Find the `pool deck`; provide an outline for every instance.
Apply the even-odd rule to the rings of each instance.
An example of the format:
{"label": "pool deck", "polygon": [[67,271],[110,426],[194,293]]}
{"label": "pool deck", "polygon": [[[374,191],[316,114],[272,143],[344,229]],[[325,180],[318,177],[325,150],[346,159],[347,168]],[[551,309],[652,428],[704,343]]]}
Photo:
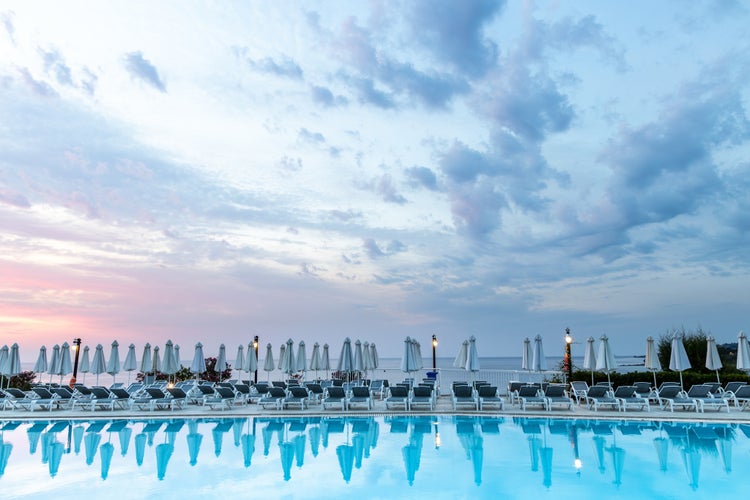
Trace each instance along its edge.
{"label": "pool deck", "polygon": [[495,408],[476,411],[461,409],[454,411],[451,398],[447,396],[440,396],[434,410],[424,409],[408,411],[387,409],[384,401],[375,398],[373,409],[369,410],[358,408],[345,411],[331,408],[323,410],[319,404],[303,409],[264,409],[256,404],[234,406],[228,409],[212,409],[194,404],[187,404],[184,409],[164,410],[117,409],[77,410],[59,409],[52,410],[38,409],[32,412],[24,409],[0,410],[0,421],[38,419],[42,420],[59,419],[63,420],[86,419],[171,419],[175,418],[260,417],[331,416],[410,415],[463,415],[546,418],[561,419],[658,420],[680,420],[737,423],[750,423],[750,412],[731,407],[729,412],[710,410],[700,413],[694,411],[676,410],[672,412],[660,409],[652,403],[650,411],[638,410],[617,411],[609,410],[592,411],[584,405],[575,405],[573,410],[565,409],[555,409],[548,411],[537,409],[522,410],[518,407],[505,402],[504,409],[499,411]]}

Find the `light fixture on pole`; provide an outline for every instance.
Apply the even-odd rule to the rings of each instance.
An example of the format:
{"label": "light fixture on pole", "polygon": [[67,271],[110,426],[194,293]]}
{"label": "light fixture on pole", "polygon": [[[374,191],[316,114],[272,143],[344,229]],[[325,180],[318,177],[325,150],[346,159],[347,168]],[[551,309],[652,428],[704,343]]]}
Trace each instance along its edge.
{"label": "light fixture on pole", "polygon": [[80,346],[82,341],[81,338],[74,338],[73,343],[73,348],[75,352],[74,365],[73,370],[73,374],[69,385],[72,390],[76,382],[78,367],[80,351]]}
{"label": "light fixture on pole", "polygon": [[254,373],[254,383],[258,384],[257,383],[257,377],[258,373],[257,366],[258,355],[259,343],[259,339],[258,334],[254,336],[253,344],[256,360],[256,369]]}
{"label": "light fixture on pole", "polygon": [[564,366],[567,376],[569,383],[572,379],[572,365],[571,350],[571,346],[573,339],[570,333],[570,328],[566,328],[565,333],[565,340],[566,344],[565,347]]}
{"label": "light fixture on pole", "polygon": [[438,343],[437,337],[433,333],[432,338],[432,364],[433,372],[436,371],[436,350]]}

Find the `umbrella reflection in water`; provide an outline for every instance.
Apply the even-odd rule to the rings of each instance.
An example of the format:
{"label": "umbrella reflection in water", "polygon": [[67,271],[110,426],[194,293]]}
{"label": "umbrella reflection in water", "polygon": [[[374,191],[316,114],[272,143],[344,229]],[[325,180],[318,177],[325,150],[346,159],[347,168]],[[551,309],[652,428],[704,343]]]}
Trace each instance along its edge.
{"label": "umbrella reflection in water", "polygon": [[114,447],[115,446],[108,442],[102,444],[99,450],[101,466],[101,476],[102,480],[106,480],[108,476],[111,464],[112,458],[114,454]]}

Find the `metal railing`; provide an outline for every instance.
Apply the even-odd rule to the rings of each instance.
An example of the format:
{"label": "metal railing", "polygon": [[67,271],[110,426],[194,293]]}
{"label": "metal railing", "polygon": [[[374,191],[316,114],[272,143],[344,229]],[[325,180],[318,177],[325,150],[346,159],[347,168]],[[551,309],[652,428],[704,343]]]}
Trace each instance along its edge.
{"label": "metal railing", "polygon": [[[520,370],[500,370],[494,369],[480,370],[476,372],[469,372],[465,370],[452,368],[438,369],[437,384],[441,395],[450,394],[452,383],[457,381],[470,382],[477,380],[483,380],[494,386],[497,386],[500,394],[505,396],[510,381],[538,382],[549,381],[553,378],[563,380],[563,372],[550,370],[542,372],[531,372]],[[408,374],[396,368],[390,369],[376,369],[368,374],[369,379],[386,379],[392,384],[404,380]],[[417,372],[411,372],[408,376],[418,381],[427,378],[427,372],[432,369],[424,369]]]}

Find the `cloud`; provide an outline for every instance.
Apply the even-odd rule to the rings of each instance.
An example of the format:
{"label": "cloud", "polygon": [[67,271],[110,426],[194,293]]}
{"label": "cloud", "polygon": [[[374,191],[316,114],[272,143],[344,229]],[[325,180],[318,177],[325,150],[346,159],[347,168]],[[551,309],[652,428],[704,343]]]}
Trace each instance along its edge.
{"label": "cloud", "polygon": [[414,38],[424,48],[430,51],[434,57],[441,61],[448,63],[461,72],[474,76],[482,76],[495,64],[498,52],[497,45],[484,34],[485,26],[497,16],[503,9],[505,2],[493,0],[480,0],[468,2],[457,2],[449,0],[419,0],[410,2],[411,10],[408,16]]}
{"label": "cloud", "polygon": [[293,59],[283,56],[279,60],[269,57],[263,58],[258,60],[254,60],[248,57],[246,61],[252,68],[262,72],[275,75],[281,77],[295,80],[299,80],[303,79],[303,69]]}
{"label": "cloud", "polygon": [[388,243],[384,251],[373,238],[364,238],[363,240],[362,247],[369,258],[374,260],[383,257],[406,251],[408,247],[398,240],[393,240]]}
{"label": "cloud", "polygon": [[159,75],[156,67],[151,62],[146,59],[140,51],[128,53],[124,56],[125,66],[128,72],[134,77],[148,84],[163,93],[167,93],[165,84]]}
{"label": "cloud", "polygon": [[370,181],[362,183],[357,181],[356,185],[360,188],[372,192],[380,196],[382,200],[389,203],[393,203],[401,205],[407,203],[408,201],[404,196],[398,193],[391,175],[386,173],[381,176],[370,179]]}
{"label": "cloud", "polygon": [[43,81],[35,79],[31,74],[27,68],[18,68],[18,72],[20,73],[23,83],[35,94],[42,97],[56,97],[58,94],[49,84]]}
{"label": "cloud", "polygon": [[333,92],[329,88],[320,86],[311,86],[311,96],[314,103],[327,107],[332,107],[345,106],[349,101],[343,96],[338,95],[334,96]]}
{"label": "cloud", "polygon": [[409,180],[409,184],[413,187],[423,187],[432,191],[437,191],[437,178],[434,172],[430,168],[419,166],[415,166],[413,167],[409,167],[403,171]]}
{"label": "cloud", "polygon": [[64,59],[57,50],[46,51],[40,48],[39,51],[43,61],[45,72],[54,76],[58,83],[68,86],[73,86],[73,82],[70,67],[65,63]]}
{"label": "cloud", "polygon": [[14,14],[11,12],[5,12],[0,15],[0,20],[7,34],[9,39],[14,46],[16,43],[15,39],[15,35]]}
{"label": "cloud", "polygon": [[7,190],[3,189],[0,189],[0,202],[20,208],[30,208],[31,204],[27,198],[27,197],[20,193]]}
{"label": "cloud", "polygon": [[298,130],[298,138],[306,142],[309,142],[315,144],[323,144],[326,142],[325,138],[322,133],[317,132],[313,132],[304,127]]}

